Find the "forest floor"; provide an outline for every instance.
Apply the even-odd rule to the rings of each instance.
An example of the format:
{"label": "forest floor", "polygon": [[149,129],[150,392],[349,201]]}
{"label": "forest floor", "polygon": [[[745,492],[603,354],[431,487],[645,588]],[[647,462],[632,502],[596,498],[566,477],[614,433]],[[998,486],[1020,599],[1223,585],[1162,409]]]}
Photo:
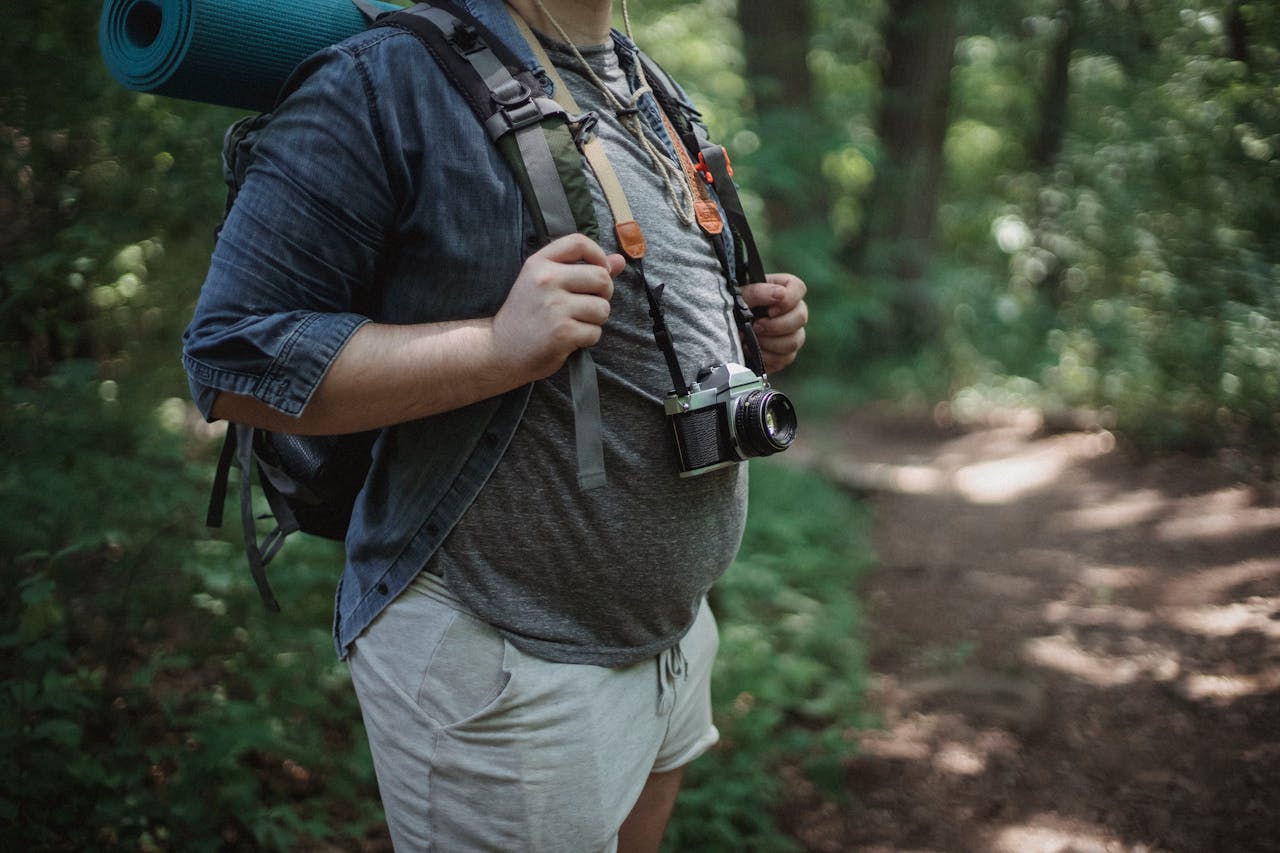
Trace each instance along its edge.
{"label": "forest floor", "polygon": [[1103,430],[1052,429],[1027,412],[978,426],[938,425],[936,417],[867,410],[854,413],[788,454],[864,495],[874,508],[877,563],[862,580],[874,725],[850,732],[861,748],[844,772],[845,802],[834,806],[798,780],[786,827],[811,851],[974,853],[1237,853],[1280,850],[1280,499],[1276,488],[1244,485],[1226,460],[1176,459],[1140,464]]}

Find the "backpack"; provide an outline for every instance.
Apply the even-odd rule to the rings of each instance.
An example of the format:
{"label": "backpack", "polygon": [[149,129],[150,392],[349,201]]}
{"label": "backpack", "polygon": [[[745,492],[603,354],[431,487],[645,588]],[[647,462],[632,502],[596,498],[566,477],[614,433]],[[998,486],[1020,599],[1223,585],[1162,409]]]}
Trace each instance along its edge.
{"label": "backpack", "polygon": [[[598,226],[579,147],[581,134],[590,132],[589,121],[570,115],[542,93],[542,83],[522,67],[511,50],[451,0],[434,0],[389,13],[360,0],[353,0],[374,27],[399,27],[412,33],[465,98],[515,176],[541,244],[577,231],[597,240]],[[280,611],[264,570],[290,534],[298,531],[337,541],[345,540],[354,503],[367,478],[378,430],[340,436],[306,436],[281,433],[230,423],[215,472],[206,523],[221,528],[231,466],[240,470],[240,511],[246,555],[253,579],[268,611]],[[643,53],[639,54],[658,103],[707,181],[715,184],[738,250],[736,284],[764,280],[762,264],[733,183],[725,149],[710,142],[697,112],[685,100],[669,75]],[[585,349],[570,358],[578,436],[580,484],[604,482],[601,449],[581,432],[592,416],[578,401],[594,401],[598,437],[598,401],[595,396],[594,367]],[[252,161],[254,139],[270,121],[271,113],[260,113],[236,121],[225,134],[222,151],[224,179],[228,188],[225,214],[230,211]],[[252,487],[255,472],[270,513],[257,518],[253,510]],[[273,518],[276,526],[259,541],[256,521]],[[594,465],[600,472],[583,475]],[[730,262],[720,253],[727,271]]]}

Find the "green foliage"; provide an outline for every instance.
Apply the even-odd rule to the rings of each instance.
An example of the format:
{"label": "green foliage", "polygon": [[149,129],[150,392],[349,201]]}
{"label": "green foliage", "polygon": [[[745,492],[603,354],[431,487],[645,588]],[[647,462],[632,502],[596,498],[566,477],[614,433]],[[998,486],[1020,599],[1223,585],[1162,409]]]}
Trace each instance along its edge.
{"label": "green foliage", "polygon": [[771,463],[753,463],[751,470],[751,506],[746,536],[737,561],[716,587],[714,605],[720,625],[721,646],[713,684],[714,719],[723,736],[721,745],[689,768],[686,785],[667,837],[670,850],[796,850],[796,844],[779,829],[777,815],[787,796],[780,775],[785,767],[805,774],[817,784],[828,783],[825,794],[839,800],[838,789],[829,784],[854,745],[843,733],[864,721],[862,700],[866,678],[855,583],[872,558],[868,545],[866,510],[818,478]]}
{"label": "green foliage", "polygon": [[0,580],[11,592],[0,611],[0,749],[9,770],[0,786],[0,812],[8,828],[4,849],[184,850],[289,849],[327,838],[356,838],[380,818],[370,761],[345,669],[335,660],[329,635],[333,585],[342,558],[333,548],[310,543],[291,549],[284,617],[265,619],[235,544],[207,538],[200,517],[212,471],[202,450],[192,462],[178,400],[155,405],[144,382],[100,380],[90,364],[70,361],[38,388],[7,388],[0,404],[0,442],[7,450],[0,497]]}
{"label": "green foliage", "polygon": [[[922,282],[852,273],[843,252],[864,226],[866,202],[882,156],[872,130],[882,46],[877,33],[883,2],[817,1],[808,63],[819,98],[815,113],[749,114],[751,92],[731,84],[722,70],[743,68],[727,4],[705,0],[692,4],[657,4],[640,25],[640,39],[683,78],[730,152],[759,222],[770,197],[820,214],[761,234],[770,266],[798,272],[810,284],[810,337],[800,369],[855,398],[880,394],[948,397],[968,412],[996,405],[1092,408],[1148,451],[1242,449],[1265,466],[1280,452],[1277,388],[1280,236],[1280,14],[1273,4],[1251,2],[1070,3],[1065,0],[961,0],[946,149],[947,177],[932,265]],[[1046,169],[1032,163],[1034,142],[1043,130],[1052,61],[1069,24],[1072,36],[1067,114],[1057,160]],[[921,348],[909,318],[922,305],[938,319],[935,337]],[[894,255],[897,246],[866,246],[867,258]],[[697,87],[704,73],[716,84]]]}
{"label": "green foliage", "polygon": [[45,375],[56,362],[70,358],[110,358],[144,326],[166,323],[172,292],[151,292],[156,260],[164,247],[198,241],[206,246],[223,206],[218,157],[219,139],[230,118],[229,111],[127,92],[110,78],[97,53],[97,11],[72,2],[23,6],[6,20],[7,47],[0,59],[0,273],[0,373],[5,379]]}
{"label": "green foliage", "polygon": [[1025,403],[1055,406],[1085,406],[1107,411],[1114,424],[1142,445],[1157,449],[1246,448],[1265,463],[1280,449],[1275,339],[1280,328],[1280,206],[1280,53],[1275,47],[1280,15],[1260,4],[1243,4],[1251,48],[1246,62],[1233,56],[1219,7],[1161,5],[1139,23],[1095,6],[1082,23],[1084,46],[1073,60],[1071,116],[1061,155],[1051,172],[1033,172],[1021,161],[1004,106],[1020,88],[1011,82],[1019,68],[1035,68],[1044,51],[1020,56],[1012,44],[977,35],[963,41],[958,77],[962,116],[952,126],[947,150],[955,177],[943,220],[956,258],[974,273],[939,268],[937,294],[949,323],[945,342],[958,395],[990,404],[1017,386]]}

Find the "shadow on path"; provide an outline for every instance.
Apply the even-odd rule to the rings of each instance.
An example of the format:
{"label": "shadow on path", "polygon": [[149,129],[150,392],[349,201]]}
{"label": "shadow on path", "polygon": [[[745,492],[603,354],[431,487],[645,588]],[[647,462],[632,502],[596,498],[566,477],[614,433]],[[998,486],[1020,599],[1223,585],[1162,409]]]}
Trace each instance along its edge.
{"label": "shadow on path", "polygon": [[878,564],[863,583],[870,665],[875,675],[872,703],[883,727],[855,733],[863,749],[845,773],[850,805],[797,808],[789,828],[813,851],[922,851],[1020,853],[1280,851],[1280,504],[1273,493],[1238,483],[1222,464],[1179,459],[1142,467],[1130,461],[1107,432],[1046,432],[1034,416],[973,430],[940,429],[926,418],[904,419],[867,411],[788,454],[867,496],[875,511]]}

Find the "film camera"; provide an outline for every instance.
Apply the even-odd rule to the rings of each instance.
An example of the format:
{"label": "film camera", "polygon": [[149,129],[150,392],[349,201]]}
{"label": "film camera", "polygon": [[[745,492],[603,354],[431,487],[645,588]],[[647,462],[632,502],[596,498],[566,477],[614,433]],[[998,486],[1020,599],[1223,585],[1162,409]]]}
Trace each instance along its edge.
{"label": "film camera", "polygon": [[794,440],[797,424],[795,409],[786,395],[771,388],[767,378],[738,363],[727,363],[704,368],[684,396],[673,392],[666,397],[664,408],[676,440],[682,477],[694,476],[755,457],[770,455],[785,450]]}

